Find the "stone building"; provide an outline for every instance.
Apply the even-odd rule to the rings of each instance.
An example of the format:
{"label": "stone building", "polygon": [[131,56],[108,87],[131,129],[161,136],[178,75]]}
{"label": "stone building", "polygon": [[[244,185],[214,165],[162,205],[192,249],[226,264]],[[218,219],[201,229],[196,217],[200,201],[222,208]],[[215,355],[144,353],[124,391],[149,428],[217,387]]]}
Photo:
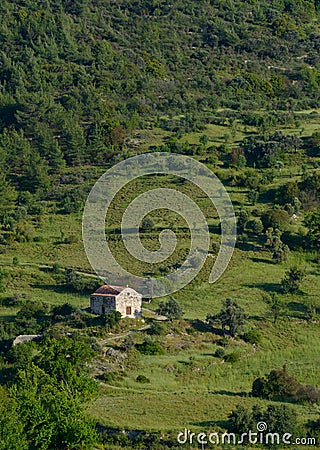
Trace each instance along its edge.
{"label": "stone building", "polygon": [[114,286],[105,285],[97,289],[90,297],[90,306],[93,313],[98,314],[106,314],[115,310],[120,312],[122,317],[126,317],[137,318],[142,317],[142,295],[137,292],[133,289],[128,287]]}

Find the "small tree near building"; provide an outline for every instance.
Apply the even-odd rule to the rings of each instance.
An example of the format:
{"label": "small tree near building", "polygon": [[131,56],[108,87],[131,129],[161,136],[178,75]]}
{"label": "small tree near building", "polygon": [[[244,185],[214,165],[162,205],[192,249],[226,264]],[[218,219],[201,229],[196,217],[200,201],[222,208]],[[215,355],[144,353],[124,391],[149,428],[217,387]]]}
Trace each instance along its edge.
{"label": "small tree near building", "polygon": [[156,314],[165,316],[170,320],[179,319],[183,314],[184,313],[182,308],[178,302],[173,298],[170,298],[166,303],[164,302],[160,302],[159,305],[158,309],[156,310]]}

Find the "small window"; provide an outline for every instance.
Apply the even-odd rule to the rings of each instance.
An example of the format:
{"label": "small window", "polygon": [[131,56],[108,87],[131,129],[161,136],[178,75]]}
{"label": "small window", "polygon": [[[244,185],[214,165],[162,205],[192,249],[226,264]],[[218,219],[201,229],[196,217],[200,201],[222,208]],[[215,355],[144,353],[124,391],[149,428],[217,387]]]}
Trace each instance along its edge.
{"label": "small window", "polygon": [[131,315],[132,311],[131,306],[127,306],[126,309],[126,315]]}
{"label": "small window", "polygon": [[104,315],[106,313],[106,309],[105,306],[102,306],[102,314]]}

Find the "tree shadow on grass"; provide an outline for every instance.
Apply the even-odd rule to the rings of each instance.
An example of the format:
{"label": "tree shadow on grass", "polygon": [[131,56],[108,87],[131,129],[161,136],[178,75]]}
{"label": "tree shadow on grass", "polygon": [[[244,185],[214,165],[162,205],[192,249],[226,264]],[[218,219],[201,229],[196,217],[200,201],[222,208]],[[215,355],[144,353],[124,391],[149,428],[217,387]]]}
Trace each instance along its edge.
{"label": "tree shadow on grass", "polygon": [[91,293],[93,293],[91,291],[79,292],[74,290],[67,285],[55,285],[49,284],[45,285],[39,284],[33,284],[32,283],[31,288],[44,290],[54,292],[60,294],[76,294],[80,296],[87,297]]}
{"label": "tree shadow on grass", "polygon": [[230,426],[230,422],[227,420],[220,420],[218,421],[207,421],[193,422],[192,424],[193,426],[197,426],[203,428],[203,432],[204,432],[208,429],[210,429],[210,432],[214,432],[215,431],[214,428],[217,427],[221,428],[222,429],[226,429],[228,430]]}
{"label": "tree shadow on grass", "polygon": [[274,265],[274,262],[271,260],[263,258],[258,258],[255,257],[251,258],[252,261],[257,263],[261,263]]}
{"label": "tree shadow on grass", "polygon": [[237,241],[236,245],[236,249],[237,248],[243,251],[256,251],[260,250],[260,247],[257,246],[250,243],[248,243]]}
{"label": "tree shadow on grass", "polygon": [[214,390],[209,392],[212,394],[217,395],[224,395],[232,397],[241,397],[243,398],[250,397],[250,393],[244,391],[240,392],[236,392],[224,390]]}
{"label": "tree shadow on grass", "polygon": [[249,321],[257,322],[258,321],[264,321],[266,320],[264,316],[253,315],[249,317]]}
{"label": "tree shadow on grass", "polygon": [[205,322],[198,319],[194,320],[190,320],[189,322],[194,330],[201,332],[201,333],[212,332],[213,328],[213,327]]}
{"label": "tree shadow on grass", "polygon": [[301,303],[293,301],[288,303],[287,306],[290,311],[300,312],[302,313],[306,313],[307,311],[307,306]]}
{"label": "tree shadow on grass", "polygon": [[287,305],[288,310],[290,311],[290,316],[300,319],[305,319],[307,316],[308,311],[308,307],[302,303],[296,302],[292,301],[294,302],[289,302]]}
{"label": "tree shadow on grass", "polygon": [[266,292],[269,292],[280,293],[281,289],[280,285],[275,283],[259,283],[255,284],[246,284],[245,286],[254,289],[252,288],[257,288]]}

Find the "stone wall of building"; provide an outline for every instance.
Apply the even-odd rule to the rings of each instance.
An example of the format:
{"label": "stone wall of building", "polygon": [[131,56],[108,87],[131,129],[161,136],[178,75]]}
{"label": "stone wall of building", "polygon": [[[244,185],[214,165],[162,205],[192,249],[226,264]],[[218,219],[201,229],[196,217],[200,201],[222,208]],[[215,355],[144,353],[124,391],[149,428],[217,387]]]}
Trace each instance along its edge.
{"label": "stone wall of building", "polygon": [[90,306],[93,313],[98,314],[106,314],[116,309],[116,304],[115,297],[110,296],[96,295],[91,295],[90,300]]}
{"label": "stone wall of building", "polygon": [[130,288],[125,288],[116,298],[116,310],[121,313],[122,317],[126,317],[137,318],[142,317],[142,295],[138,293],[134,290]]}

